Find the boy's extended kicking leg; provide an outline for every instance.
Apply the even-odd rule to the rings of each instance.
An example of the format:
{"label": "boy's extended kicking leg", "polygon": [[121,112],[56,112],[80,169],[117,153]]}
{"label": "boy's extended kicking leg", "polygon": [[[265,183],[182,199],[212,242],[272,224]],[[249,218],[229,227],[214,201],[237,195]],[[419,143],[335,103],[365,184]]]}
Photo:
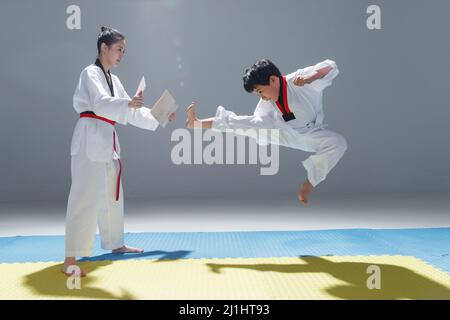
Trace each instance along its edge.
{"label": "boy's extended kicking leg", "polygon": [[212,127],[214,116],[213,118],[203,119],[201,120],[196,117],[195,103],[193,101],[192,104],[188,106],[186,110],[187,114],[186,127],[190,129],[197,128],[207,129],[211,129]]}
{"label": "boy's extended kicking leg", "polygon": [[[337,163],[343,155],[347,147],[346,139],[341,135],[332,131],[324,129],[320,129],[306,134],[294,134],[291,132],[280,130],[280,145],[309,152],[316,152],[302,163],[307,172],[308,179],[301,185],[297,194],[299,201],[303,204],[307,204],[309,195],[315,186],[325,179],[327,175]],[[186,109],[187,115],[186,126],[189,128],[198,128],[207,129],[212,128],[214,118],[202,119],[197,119],[195,109],[195,104],[193,103]]]}

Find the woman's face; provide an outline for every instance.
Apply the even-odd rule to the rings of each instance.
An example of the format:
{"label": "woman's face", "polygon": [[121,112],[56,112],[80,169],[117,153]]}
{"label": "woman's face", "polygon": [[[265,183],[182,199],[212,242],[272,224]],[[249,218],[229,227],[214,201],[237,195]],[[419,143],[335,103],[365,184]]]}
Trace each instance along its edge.
{"label": "woman's face", "polygon": [[108,47],[104,42],[102,45],[103,52],[106,59],[109,65],[113,66],[117,66],[121,61],[124,55],[126,50],[125,47],[125,40],[121,40],[117,42]]}

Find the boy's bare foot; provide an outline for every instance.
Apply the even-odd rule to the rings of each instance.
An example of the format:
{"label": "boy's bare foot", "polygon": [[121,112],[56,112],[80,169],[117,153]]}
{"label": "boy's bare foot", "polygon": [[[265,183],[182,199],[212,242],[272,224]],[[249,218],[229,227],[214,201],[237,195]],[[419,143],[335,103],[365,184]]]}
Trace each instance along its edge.
{"label": "boy's bare foot", "polygon": [[308,180],[304,182],[299,191],[297,195],[300,202],[305,205],[308,203],[308,197],[313,188],[312,184],[308,181]]}
{"label": "boy's bare foot", "polygon": [[71,276],[79,274],[79,276],[84,277],[86,276],[86,274],[76,263],[76,258],[74,257],[66,257],[62,269],[61,267],[61,272],[68,276]]}
{"label": "boy's bare foot", "polygon": [[186,127],[190,129],[194,128],[194,125],[196,120],[195,103],[193,102],[192,104],[187,107],[186,112],[187,114]]}
{"label": "boy's bare foot", "polygon": [[112,252],[113,254],[118,253],[143,253],[144,251],[143,249],[139,248],[137,248],[129,247],[125,245],[120,248],[119,248],[112,250]]}

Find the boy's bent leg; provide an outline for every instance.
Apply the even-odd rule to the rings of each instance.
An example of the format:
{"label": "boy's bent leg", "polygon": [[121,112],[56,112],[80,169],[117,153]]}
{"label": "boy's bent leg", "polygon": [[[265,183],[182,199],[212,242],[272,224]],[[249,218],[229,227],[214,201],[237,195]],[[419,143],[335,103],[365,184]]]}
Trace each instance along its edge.
{"label": "boy's bent leg", "polygon": [[313,187],[309,180],[306,180],[301,186],[297,194],[297,196],[299,200],[301,203],[306,205],[308,203],[308,199],[309,195],[313,189]]}
{"label": "boy's bent leg", "polygon": [[312,132],[305,135],[305,143],[311,147],[316,153],[312,155],[302,162],[307,172],[308,180],[314,188],[316,186],[326,178],[328,174],[338,162],[345,152],[347,148],[347,143],[345,138],[341,135],[329,130],[324,129]]}

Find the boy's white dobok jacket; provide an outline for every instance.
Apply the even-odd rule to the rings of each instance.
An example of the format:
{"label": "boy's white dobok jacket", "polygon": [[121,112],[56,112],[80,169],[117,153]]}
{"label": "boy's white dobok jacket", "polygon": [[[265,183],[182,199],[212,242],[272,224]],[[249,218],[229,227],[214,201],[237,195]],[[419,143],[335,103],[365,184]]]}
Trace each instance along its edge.
{"label": "boy's white dobok jacket", "polygon": [[[260,99],[252,115],[238,115],[222,106],[218,106],[212,127],[216,131],[229,132],[256,138],[257,143],[262,145],[275,144],[314,153],[302,162],[307,172],[309,180],[314,187],[325,179],[328,174],[338,162],[343,155],[347,148],[346,139],[341,135],[325,128],[323,108],[323,90],[330,85],[339,72],[335,62],[331,60],[326,60],[313,66],[303,68],[285,76],[286,82],[286,89],[287,101],[289,108],[296,118],[286,122],[275,101]],[[332,68],[324,77],[302,86],[294,85],[293,80],[297,75],[306,76],[327,66]],[[259,130],[257,129],[277,129],[275,130]]]}
{"label": "boy's white dobok jacket", "polygon": [[[213,129],[221,131],[226,131],[226,129],[250,128],[281,129],[288,132],[281,132],[280,134],[299,133],[305,133],[312,130],[324,127],[323,100],[323,90],[332,84],[333,79],[338,75],[339,71],[335,62],[328,59],[315,65],[300,69],[295,72],[286,75],[287,85],[287,98],[291,110],[297,119],[285,122],[275,102],[261,99],[255,109],[253,115],[247,116],[240,116],[220,106],[217,109],[215,119],[213,123]],[[316,80],[310,84],[306,84],[302,86],[298,86],[293,83],[294,78],[298,75],[305,76],[327,66],[333,67],[328,74],[322,78]],[[292,128],[297,132],[293,133]]]}

